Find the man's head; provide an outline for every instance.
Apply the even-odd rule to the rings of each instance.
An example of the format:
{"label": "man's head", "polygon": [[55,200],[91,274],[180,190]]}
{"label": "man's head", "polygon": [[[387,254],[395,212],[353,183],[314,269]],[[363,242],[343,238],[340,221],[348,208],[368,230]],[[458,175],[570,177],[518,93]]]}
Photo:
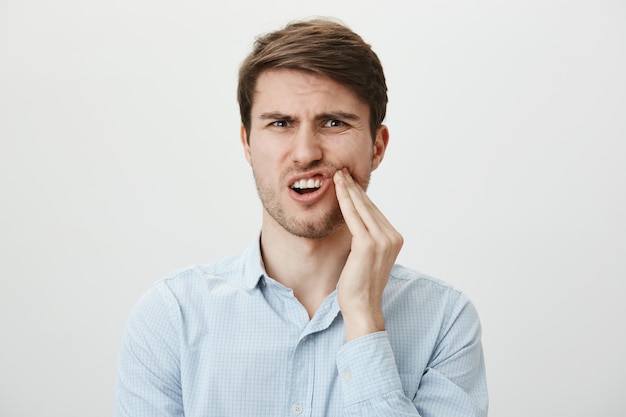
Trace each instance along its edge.
{"label": "man's head", "polygon": [[282,29],[257,38],[253,50],[241,65],[239,73],[238,98],[242,123],[250,140],[250,117],[257,80],[260,74],[269,69],[291,69],[326,76],[350,89],[369,107],[370,117],[369,124],[373,139],[377,129],[382,123],[386,114],[387,96],[387,88],[382,66],[377,56],[368,44],[357,34],[345,26],[335,21],[317,19],[293,22]]}

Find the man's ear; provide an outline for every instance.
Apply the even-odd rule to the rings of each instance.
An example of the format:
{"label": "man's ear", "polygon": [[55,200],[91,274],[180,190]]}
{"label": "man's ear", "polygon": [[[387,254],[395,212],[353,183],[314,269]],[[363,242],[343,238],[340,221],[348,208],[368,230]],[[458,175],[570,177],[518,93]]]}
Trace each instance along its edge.
{"label": "man's ear", "polygon": [[247,133],[245,128],[242,123],[240,130],[240,138],[243,148],[245,156],[249,164],[251,164],[251,153],[250,146],[249,146]]}
{"label": "man's ear", "polygon": [[382,161],[388,144],[389,138],[389,130],[385,125],[381,125],[376,131],[376,135],[373,146],[372,165],[372,171],[378,167]]}

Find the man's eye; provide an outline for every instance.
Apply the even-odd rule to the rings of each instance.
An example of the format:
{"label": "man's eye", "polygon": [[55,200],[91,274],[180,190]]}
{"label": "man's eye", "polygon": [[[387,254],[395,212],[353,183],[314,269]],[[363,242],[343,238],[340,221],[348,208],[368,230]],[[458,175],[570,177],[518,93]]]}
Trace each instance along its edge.
{"label": "man's eye", "polygon": [[330,119],[326,121],[323,126],[326,127],[341,127],[345,126],[345,123],[339,120],[334,119]]}
{"label": "man's eye", "polygon": [[284,120],[279,120],[271,123],[272,126],[277,127],[287,127],[289,126],[289,122]]}

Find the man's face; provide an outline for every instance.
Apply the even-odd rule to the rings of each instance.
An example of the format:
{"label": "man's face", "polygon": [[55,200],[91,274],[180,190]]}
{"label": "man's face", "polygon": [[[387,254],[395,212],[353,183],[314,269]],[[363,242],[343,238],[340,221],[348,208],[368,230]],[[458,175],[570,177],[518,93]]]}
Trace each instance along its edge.
{"label": "man's face", "polygon": [[372,139],[369,123],[369,108],[348,88],[328,78],[300,71],[280,69],[266,71],[258,77],[251,113],[251,122],[249,138],[242,126],[241,135],[245,153],[252,168],[260,198],[265,209],[264,222],[274,222],[296,236],[314,238],[327,236],[344,224],[336,196],[332,176],[336,170],[346,167],[363,189],[367,188],[371,173],[381,161],[387,144],[388,132],[384,126],[378,129],[375,140]]}

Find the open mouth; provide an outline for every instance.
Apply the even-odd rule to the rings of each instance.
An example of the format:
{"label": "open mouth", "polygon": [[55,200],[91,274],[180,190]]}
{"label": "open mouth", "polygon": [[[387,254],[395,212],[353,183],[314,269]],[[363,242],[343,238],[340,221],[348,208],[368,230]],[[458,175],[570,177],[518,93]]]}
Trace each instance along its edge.
{"label": "open mouth", "polygon": [[322,181],[319,179],[302,179],[294,182],[291,187],[294,191],[300,194],[304,194],[313,192],[317,190],[321,187]]}

